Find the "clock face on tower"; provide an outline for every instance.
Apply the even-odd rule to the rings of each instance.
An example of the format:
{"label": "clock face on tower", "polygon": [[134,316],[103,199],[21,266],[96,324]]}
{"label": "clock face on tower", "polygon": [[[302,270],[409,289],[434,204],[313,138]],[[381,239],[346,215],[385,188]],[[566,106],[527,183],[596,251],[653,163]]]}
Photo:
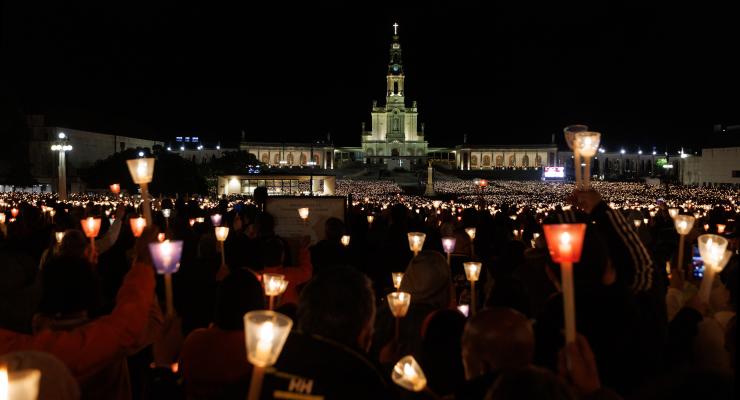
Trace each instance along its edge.
{"label": "clock face on tower", "polygon": [[399,72],[400,70],[400,66],[398,64],[394,64],[393,66],[392,64],[392,71],[395,72]]}

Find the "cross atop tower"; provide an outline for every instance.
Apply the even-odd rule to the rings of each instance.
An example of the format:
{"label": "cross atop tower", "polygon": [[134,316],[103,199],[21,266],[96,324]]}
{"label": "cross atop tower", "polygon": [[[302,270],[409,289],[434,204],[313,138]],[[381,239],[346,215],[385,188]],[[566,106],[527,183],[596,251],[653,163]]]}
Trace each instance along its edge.
{"label": "cross atop tower", "polygon": [[397,29],[399,25],[396,23],[393,24],[394,30],[394,35],[397,35]]}

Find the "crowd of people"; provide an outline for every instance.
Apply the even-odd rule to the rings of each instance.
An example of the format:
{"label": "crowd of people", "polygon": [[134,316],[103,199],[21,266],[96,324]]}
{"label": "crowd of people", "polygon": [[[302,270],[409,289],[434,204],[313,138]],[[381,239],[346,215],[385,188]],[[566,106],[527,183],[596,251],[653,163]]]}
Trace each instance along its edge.
{"label": "crowd of people", "polygon": [[[0,194],[0,360],[10,371],[32,368],[42,371],[39,399],[246,399],[254,367],[246,359],[244,314],[269,307],[262,283],[262,273],[283,274],[290,285],[274,304],[276,311],[293,319],[293,328],[275,365],[267,369],[259,398],[330,399],[734,399],[736,344],[736,315],[740,209],[736,190],[598,182],[588,192],[564,183],[490,181],[487,186],[451,179],[434,183],[441,199],[404,195],[398,185],[388,180],[337,180],[337,193],[349,198],[344,219],[328,218],[320,242],[278,236],[274,219],[258,198],[153,197],[152,221],[137,239],[128,220],[143,214],[137,196],[75,194],[65,203],[48,194]],[[574,265],[576,341],[565,343],[561,267],[552,261],[543,233],[544,224],[586,222],[582,259]],[[715,233],[727,238],[732,257],[713,282],[708,300],[698,295],[704,267],[694,253],[698,235]],[[154,272],[148,244],[160,240],[158,234],[184,243],[179,269],[172,277],[175,314],[164,314],[165,280]],[[414,356],[427,378],[426,390],[414,393],[392,383],[393,366],[406,355]],[[697,218],[679,258],[679,240],[669,208]],[[396,322],[385,296],[398,290],[411,295],[409,311]],[[463,262],[480,261],[483,269],[474,292],[466,279]],[[79,222],[88,217],[102,218],[102,226],[96,238],[86,238]],[[220,224],[230,228],[222,250],[214,232],[213,214],[223,215]],[[415,255],[409,247],[408,232],[425,232],[424,248]],[[455,237],[455,247],[447,259],[441,238]],[[404,272],[399,288],[393,287],[392,272]]]}

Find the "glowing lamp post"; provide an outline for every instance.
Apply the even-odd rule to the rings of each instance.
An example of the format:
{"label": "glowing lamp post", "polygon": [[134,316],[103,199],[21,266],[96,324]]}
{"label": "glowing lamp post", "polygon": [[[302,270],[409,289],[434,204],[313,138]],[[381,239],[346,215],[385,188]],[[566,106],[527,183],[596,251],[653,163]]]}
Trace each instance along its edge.
{"label": "glowing lamp post", "polygon": [[93,252],[95,251],[95,239],[98,235],[100,230],[102,219],[98,218],[89,217],[81,221],[82,228],[86,236],[90,239]]}
{"label": "glowing lamp post", "polygon": [[116,183],[112,184],[109,186],[111,193],[115,194],[113,195],[118,195],[120,192],[120,184]]}
{"label": "glowing lamp post", "polygon": [[130,221],[130,226],[134,237],[140,237],[143,232],[143,231],[147,224],[146,219],[142,218],[143,217],[140,217],[136,218],[131,218]]}
{"label": "glowing lamp post", "polygon": [[400,292],[393,292],[387,295],[387,299],[390,311],[395,318],[395,340],[398,341],[400,334],[400,318],[405,317],[408,311],[410,304],[411,294],[406,292]]}
{"label": "glowing lamp post", "polygon": [[396,291],[399,291],[403,278],[404,274],[403,272],[392,272],[391,274],[393,286],[395,287]]}
{"label": "glowing lamp post", "polygon": [[446,253],[448,265],[451,265],[451,253],[453,253],[455,249],[456,242],[456,238],[452,236],[442,237],[442,246],[445,253]]}
{"label": "glowing lamp post", "polygon": [[269,308],[270,310],[274,309],[274,301],[275,297],[279,296],[284,293],[287,288],[289,282],[285,280],[285,276],[281,274],[264,273],[262,276],[262,280],[265,294],[269,300]]}
{"label": "glowing lamp post", "polygon": [[35,400],[38,398],[39,386],[41,375],[41,371],[37,369],[26,369],[12,372],[8,372],[7,367],[4,365],[0,367],[0,400]]}
{"label": "glowing lamp post", "polygon": [[426,234],[419,232],[409,232],[407,235],[410,249],[414,254],[416,257],[421,250],[422,250],[426,235]]}
{"label": "glowing lamp post", "polygon": [[471,296],[470,311],[471,315],[474,315],[476,311],[476,301],[475,284],[479,279],[480,273],[482,269],[482,264],[479,262],[464,262],[463,265],[467,280],[470,282],[471,292]]}
{"label": "glowing lamp post", "polygon": [[427,387],[427,380],[423,371],[413,356],[409,355],[400,359],[395,365],[392,371],[391,378],[395,384],[409,391],[416,392],[420,392],[424,391],[430,395],[434,400],[440,398]]}
{"label": "glowing lamp post", "polygon": [[685,236],[692,230],[695,220],[694,216],[684,215],[677,215],[674,219],[674,225],[676,230],[679,235],[679,245],[677,259],[677,266],[679,273],[682,273],[684,266],[683,264]]}
{"label": "glowing lamp post", "polygon": [[179,269],[183,245],[183,241],[172,241],[167,240],[157,243],[149,243],[149,249],[153,263],[158,274],[164,275],[166,302],[166,311],[168,316],[174,315],[173,295],[171,275]]}
{"label": "glowing lamp post", "polygon": [[[590,190],[591,160],[595,155],[598,150],[600,141],[600,133],[596,132],[582,131],[575,133],[574,141],[574,151],[577,147],[578,154],[585,159],[585,174],[582,175],[582,182],[580,182],[583,190]],[[580,162],[576,167],[578,169],[582,168]]]}
{"label": "glowing lamp post", "polygon": [[153,158],[139,158],[137,159],[127,160],[128,168],[134,182],[140,186],[141,190],[141,194],[143,201],[143,207],[144,217],[150,225],[152,222],[151,210],[148,189],[148,184],[152,181],[155,159]]}
{"label": "glowing lamp post", "polygon": [[246,313],[244,319],[246,350],[248,361],[254,366],[248,394],[248,400],[258,400],[260,396],[262,383],[264,375],[264,369],[275,364],[289,335],[292,325],[292,319],[282,314],[271,311],[260,310]]}
{"label": "glowing lamp post", "polygon": [[66,169],[66,164],[65,155],[67,151],[70,151],[74,148],[69,143],[68,139],[65,133],[61,132],[58,135],[58,140],[51,146],[51,150],[59,152],[58,169],[59,184],[58,189],[58,196],[59,200],[63,201],[67,200]]}
{"label": "glowing lamp post", "polygon": [[704,276],[701,283],[699,291],[699,296],[704,302],[708,302],[714,278],[716,274],[722,270],[732,256],[731,252],[726,250],[728,243],[727,239],[721,236],[712,234],[705,234],[698,237],[698,244],[700,255],[705,265]]}
{"label": "glowing lamp post", "polygon": [[475,257],[474,246],[474,240],[476,236],[476,228],[474,227],[468,227],[470,228],[465,228],[465,231],[467,235],[468,235],[470,239],[470,243],[471,257]]}
{"label": "glowing lamp post", "polygon": [[579,224],[551,224],[543,225],[544,232],[550,255],[553,261],[561,265],[561,282],[563,294],[564,311],[565,321],[566,343],[574,343],[576,337],[575,320],[575,305],[573,279],[573,263],[580,261],[583,242],[586,228],[585,224],[581,223]]}
{"label": "glowing lamp post", "polygon": [[229,232],[229,227],[224,227],[218,226],[220,227],[215,227],[215,234],[216,238],[220,244],[221,256],[221,264],[223,268],[226,265],[225,260],[225,241],[228,236]]}
{"label": "glowing lamp post", "polygon": [[301,207],[303,208],[299,208],[298,211],[299,216],[304,223],[304,225],[307,221],[309,217],[309,213],[310,211],[308,207]]}

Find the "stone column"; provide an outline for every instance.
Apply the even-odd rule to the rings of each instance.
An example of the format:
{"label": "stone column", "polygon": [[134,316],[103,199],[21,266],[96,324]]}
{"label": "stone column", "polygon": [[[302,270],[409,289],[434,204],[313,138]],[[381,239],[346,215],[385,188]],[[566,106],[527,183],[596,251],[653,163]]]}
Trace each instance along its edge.
{"label": "stone column", "polygon": [[334,195],[335,193],[336,177],[334,176],[325,176],[323,180],[324,184],[324,189],[323,191],[324,195]]}
{"label": "stone column", "polygon": [[435,194],[433,184],[433,169],[431,161],[428,162],[427,175],[427,181],[425,193],[425,196],[434,196]]}

